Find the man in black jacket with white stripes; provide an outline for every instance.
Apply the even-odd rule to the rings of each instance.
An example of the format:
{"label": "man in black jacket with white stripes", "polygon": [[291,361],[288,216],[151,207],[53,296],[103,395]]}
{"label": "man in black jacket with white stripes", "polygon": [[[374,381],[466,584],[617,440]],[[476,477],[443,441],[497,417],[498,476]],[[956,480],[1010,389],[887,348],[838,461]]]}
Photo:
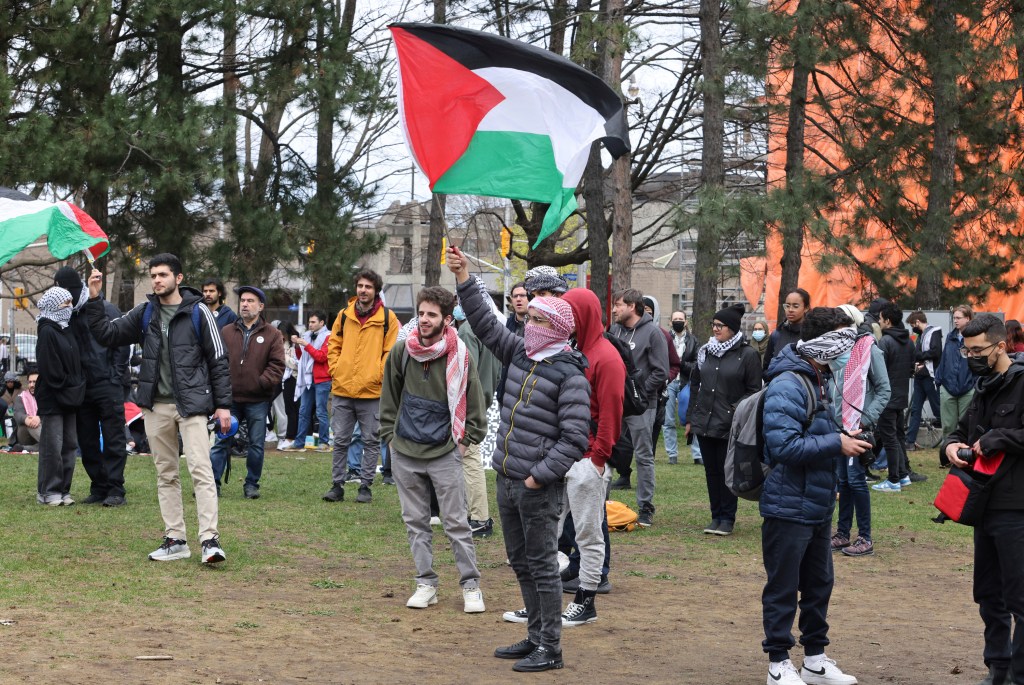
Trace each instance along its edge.
{"label": "man in black jacket with white stripes", "polygon": [[226,558],[219,541],[217,496],[209,450],[208,417],[212,412],[224,433],[230,428],[231,389],[227,355],[215,319],[197,290],[180,286],[183,277],[181,264],[175,255],[164,253],[153,257],[148,264],[154,294],[119,319],[108,320],[101,297],[102,273],[95,269],[89,279],[90,298],[85,308],[93,335],[104,346],[120,346],[135,343],[143,343],[143,357],[139,379],[137,403],[143,408],[147,434],[153,450],[158,479],[158,497],[165,528],[164,540],[160,547],[149,555],[150,560],[169,561],[191,557],[187,542],[181,494],[178,437],[180,433],[196,499],[203,564],[221,562]]}

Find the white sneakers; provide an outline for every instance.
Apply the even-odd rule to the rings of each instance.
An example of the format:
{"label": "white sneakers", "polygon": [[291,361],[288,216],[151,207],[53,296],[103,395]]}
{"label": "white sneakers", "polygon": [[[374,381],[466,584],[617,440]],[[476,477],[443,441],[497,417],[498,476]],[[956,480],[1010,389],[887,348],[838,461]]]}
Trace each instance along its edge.
{"label": "white sneakers", "polygon": [[856,685],[858,681],[856,677],[843,673],[837,666],[835,661],[822,654],[818,659],[811,659],[805,658],[800,673],[801,680],[808,685]]}
{"label": "white sneakers", "polygon": [[481,613],[485,612],[485,607],[482,592],[479,588],[463,588],[464,608],[464,613]]}
{"label": "white sneakers", "polygon": [[[438,603],[437,588],[430,585],[418,584],[415,592],[409,599],[405,605],[410,608],[423,609]],[[485,606],[482,591],[478,588],[463,588],[464,613],[485,613]]]}
{"label": "white sneakers", "polygon": [[190,558],[191,553],[186,541],[165,537],[160,547],[149,555],[149,560],[160,561],[170,561]]}
{"label": "white sneakers", "polygon": [[429,606],[437,603],[437,588],[430,585],[418,584],[415,593],[411,596],[407,602],[407,607],[412,608],[423,609]]}
{"label": "white sneakers", "polygon": [[857,677],[843,673],[837,666],[835,661],[822,655],[815,659],[806,659],[799,673],[791,660],[787,659],[781,662],[770,663],[766,685],[857,685]]}

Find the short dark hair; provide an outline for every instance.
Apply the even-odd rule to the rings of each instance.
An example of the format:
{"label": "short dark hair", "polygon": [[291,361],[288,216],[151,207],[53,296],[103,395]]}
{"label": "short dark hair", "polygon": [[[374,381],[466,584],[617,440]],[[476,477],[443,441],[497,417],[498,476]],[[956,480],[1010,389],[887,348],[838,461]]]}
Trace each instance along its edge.
{"label": "short dark hair", "polygon": [[903,311],[895,304],[891,302],[885,304],[879,313],[879,318],[885,318],[894,327],[902,327],[903,321]]}
{"label": "short dark hair", "polygon": [[310,317],[317,317],[320,321],[327,322],[327,315],[325,311],[321,309],[314,309],[308,313],[307,318],[307,322]]}
{"label": "short dark hair", "polygon": [[637,315],[642,316],[645,314],[643,299],[643,293],[639,289],[633,288],[628,288],[619,291],[613,294],[613,302],[621,299],[626,305],[632,305]]}
{"label": "short dark hair", "polygon": [[438,286],[431,286],[421,289],[418,294],[416,302],[417,308],[417,313],[420,304],[425,302],[437,305],[440,309],[442,318],[452,316],[455,303],[455,295],[445,288]]}
{"label": "short dark hair", "polygon": [[363,269],[355,274],[353,281],[353,285],[357,284],[359,280],[368,280],[373,284],[376,296],[379,296],[383,287],[383,281],[381,276],[371,269]]}
{"label": "short dark hair", "polygon": [[178,257],[170,253],[160,253],[151,257],[148,266],[149,269],[159,266],[167,266],[171,269],[172,273],[175,277],[183,273],[182,265]]}
{"label": "short dark hair", "polygon": [[916,310],[909,315],[906,320],[907,324],[912,326],[917,323],[927,323],[927,316],[921,310]]}
{"label": "short dark hair", "polygon": [[219,294],[220,303],[224,303],[225,293],[225,287],[221,279],[214,277],[209,277],[203,281],[201,287],[212,286],[216,287]]}
{"label": "short dark hair", "polygon": [[811,298],[809,294],[805,289],[799,288],[795,288],[795,289],[788,291],[783,299],[794,293],[799,295],[803,301],[805,308],[811,308]]}
{"label": "short dark hair", "polygon": [[282,332],[289,341],[290,341],[291,336],[299,334],[294,324],[289,321],[283,320],[278,323],[277,326],[278,330]]}
{"label": "short dark hair", "polygon": [[993,344],[1007,340],[1007,332],[1005,324],[999,318],[992,314],[980,314],[974,318],[962,329],[962,334],[964,338],[977,336],[984,334],[987,341]]}
{"label": "short dark hair", "polygon": [[840,309],[829,307],[816,307],[809,310],[805,316],[801,328],[800,337],[801,341],[808,341],[847,325],[852,324],[852,320]]}
{"label": "short dark hair", "polygon": [[509,292],[510,296],[518,288],[526,289],[525,281],[520,281],[515,283],[510,287]]}

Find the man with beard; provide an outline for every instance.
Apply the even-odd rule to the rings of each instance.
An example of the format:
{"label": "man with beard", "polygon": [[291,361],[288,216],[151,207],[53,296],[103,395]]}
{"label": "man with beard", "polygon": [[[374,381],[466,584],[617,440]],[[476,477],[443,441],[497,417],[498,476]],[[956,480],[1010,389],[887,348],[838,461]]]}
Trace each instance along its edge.
{"label": "man with beard", "polygon": [[355,274],[355,295],[337,316],[328,343],[328,366],[332,376],[332,429],[334,434],[332,476],[332,486],[323,496],[324,501],[339,502],[344,499],[344,483],[347,470],[347,455],[355,425],[359,424],[363,442],[361,482],[356,500],[360,503],[372,503],[371,487],[380,455],[379,426],[379,408],[384,366],[388,355],[397,338],[400,326],[396,315],[385,307],[380,297],[383,281],[377,273],[367,269]]}
{"label": "man with beard", "polygon": [[[87,319],[80,310],[85,305],[84,284],[78,273],[73,268],[64,266],[55,273],[54,283],[72,293],[74,310],[69,327],[80,354],[82,367],[86,382],[85,400],[76,412],[76,426],[83,467],[91,480],[89,496],[82,500],[82,504],[101,504],[108,507],[125,505],[124,472],[127,460],[127,448],[125,431],[123,378],[125,374],[129,356],[130,346],[104,347],[91,333]],[[112,320],[122,316],[117,307],[104,300],[102,304],[107,318]]]}
{"label": "man with beard", "polygon": [[225,294],[225,288],[223,282],[217,278],[207,278],[202,285],[203,300],[215,318],[218,328],[222,328],[234,322],[239,318],[228,305],[224,304]]}
{"label": "man with beard", "polygon": [[231,389],[227,355],[216,321],[196,289],[180,286],[183,276],[180,260],[171,253],[159,253],[148,262],[154,294],[121,318],[109,320],[100,297],[103,274],[95,269],[89,279],[90,298],[84,308],[93,336],[106,347],[143,343],[137,402],[143,409],[146,431],[152,448],[158,481],[158,498],[165,529],[162,545],[148,556],[151,560],[168,561],[189,558],[181,492],[179,439],[180,435],[195,495],[203,564],[223,562],[226,556],[220,545],[218,527],[218,503],[209,450],[208,416],[212,413],[223,432],[230,430]]}
{"label": "man with beard", "polygon": [[433,567],[431,519],[431,486],[436,494],[440,516],[458,567],[466,614],[485,611],[471,528],[466,515],[465,482],[462,463],[467,447],[482,440],[486,434],[484,403],[476,367],[465,345],[451,325],[455,298],[449,291],[436,286],[422,289],[417,296],[418,331],[394,346],[385,366],[380,406],[380,440],[390,445],[392,474],[396,484],[416,570],[416,591],[407,602],[407,607],[424,609],[437,603],[438,576]]}

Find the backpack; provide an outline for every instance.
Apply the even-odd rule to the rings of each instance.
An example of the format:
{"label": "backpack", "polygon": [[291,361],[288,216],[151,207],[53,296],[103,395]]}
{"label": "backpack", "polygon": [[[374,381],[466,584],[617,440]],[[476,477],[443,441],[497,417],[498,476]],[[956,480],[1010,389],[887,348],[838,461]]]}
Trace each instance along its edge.
{"label": "backpack", "polygon": [[[154,305],[152,301],[148,301],[142,315],[141,329],[144,336],[147,333],[154,311]],[[202,341],[200,320],[201,314],[198,303],[192,308],[191,315],[191,319],[197,340]]]}
{"label": "backpack", "polygon": [[630,532],[637,528],[638,514],[623,503],[615,500],[606,500],[606,507],[608,531]]}
{"label": "backpack", "polygon": [[623,404],[623,417],[632,416],[643,414],[648,408],[649,404],[648,399],[643,389],[644,385],[644,375],[636,366],[633,360],[632,352],[626,343],[605,331],[604,336],[617,350],[626,368],[625,389]]}
{"label": "backpack", "polygon": [[[733,494],[741,498],[753,501],[759,501],[763,485],[772,468],[763,461],[765,447],[763,414],[765,397],[769,386],[765,385],[761,390],[740,400],[734,411],[724,464],[725,484]],[[787,371],[799,379],[807,392],[807,418],[803,425],[804,432],[811,425],[816,404],[815,393],[809,379],[802,374]]]}

